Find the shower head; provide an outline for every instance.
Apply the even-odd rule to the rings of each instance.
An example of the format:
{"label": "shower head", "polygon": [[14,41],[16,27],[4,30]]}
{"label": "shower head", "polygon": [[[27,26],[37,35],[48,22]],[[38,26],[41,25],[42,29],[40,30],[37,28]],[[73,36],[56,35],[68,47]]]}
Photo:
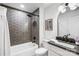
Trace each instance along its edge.
{"label": "shower head", "polygon": [[33,16],[29,14],[26,16],[31,17]]}

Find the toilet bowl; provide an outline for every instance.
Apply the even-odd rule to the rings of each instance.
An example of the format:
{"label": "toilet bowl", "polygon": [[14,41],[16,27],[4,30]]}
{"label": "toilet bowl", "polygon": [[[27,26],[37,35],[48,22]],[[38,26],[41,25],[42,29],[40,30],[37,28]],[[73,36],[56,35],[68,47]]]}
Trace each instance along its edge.
{"label": "toilet bowl", "polygon": [[48,50],[45,48],[38,48],[37,50],[36,48],[35,55],[38,56],[48,56]]}

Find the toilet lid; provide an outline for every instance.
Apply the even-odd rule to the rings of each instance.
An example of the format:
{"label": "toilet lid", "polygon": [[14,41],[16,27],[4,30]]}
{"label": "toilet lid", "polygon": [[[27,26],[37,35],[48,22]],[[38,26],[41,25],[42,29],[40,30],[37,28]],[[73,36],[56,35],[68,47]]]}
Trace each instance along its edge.
{"label": "toilet lid", "polygon": [[40,48],[36,49],[35,53],[38,54],[43,54],[47,52],[47,49],[43,48]]}

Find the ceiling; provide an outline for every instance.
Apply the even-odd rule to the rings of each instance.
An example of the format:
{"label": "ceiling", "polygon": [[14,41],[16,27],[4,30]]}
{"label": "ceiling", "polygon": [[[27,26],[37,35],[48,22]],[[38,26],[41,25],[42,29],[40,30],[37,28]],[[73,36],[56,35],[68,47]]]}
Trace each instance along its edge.
{"label": "ceiling", "polygon": [[[50,5],[51,4],[53,3],[5,3],[3,4],[9,6],[20,9],[25,11],[32,12],[38,8],[41,7],[46,7]],[[21,4],[24,5],[24,8],[21,8],[20,6]]]}

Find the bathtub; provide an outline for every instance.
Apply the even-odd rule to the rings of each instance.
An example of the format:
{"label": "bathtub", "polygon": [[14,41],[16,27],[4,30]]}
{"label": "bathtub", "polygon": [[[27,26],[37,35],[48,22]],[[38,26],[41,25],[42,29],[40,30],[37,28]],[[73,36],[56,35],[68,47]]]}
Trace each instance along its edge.
{"label": "bathtub", "polygon": [[35,55],[35,51],[38,47],[38,45],[34,43],[30,42],[28,43],[26,43],[17,45],[10,47],[10,55],[13,56],[34,56]]}

